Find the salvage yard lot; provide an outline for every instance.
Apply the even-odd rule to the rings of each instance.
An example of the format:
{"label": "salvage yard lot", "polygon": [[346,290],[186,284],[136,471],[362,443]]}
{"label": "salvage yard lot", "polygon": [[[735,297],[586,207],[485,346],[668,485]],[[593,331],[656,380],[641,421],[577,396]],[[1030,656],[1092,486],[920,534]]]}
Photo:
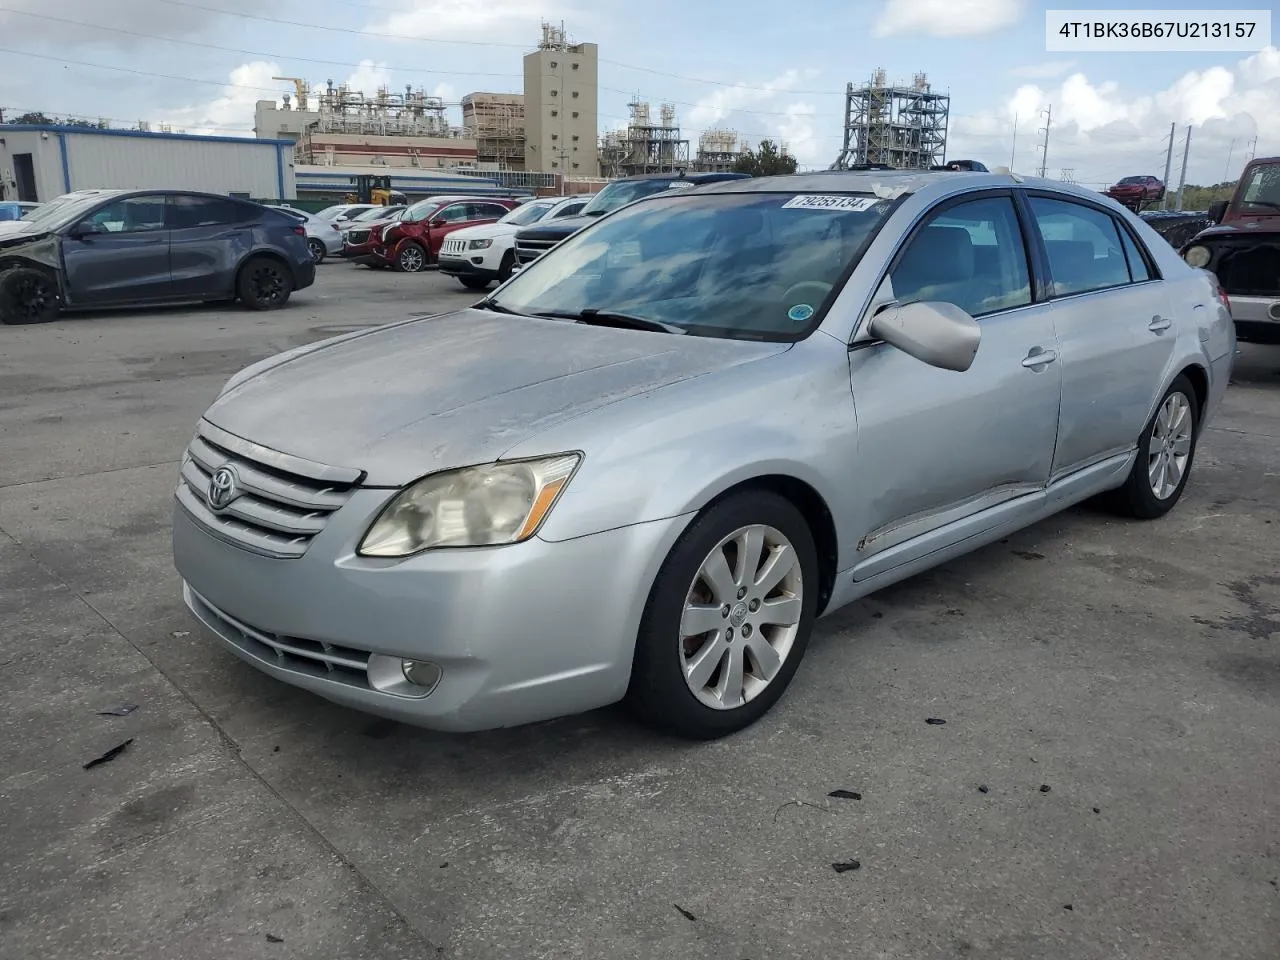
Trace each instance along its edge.
{"label": "salvage yard lot", "polygon": [[[1187,495],[1167,519],[1125,523],[1083,506],[822,620],[797,678],[780,704],[751,730],[712,745],[663,741],[610,710],[521,729],[467,736],[433,734],[350,712],[266,678],[201,636],[183,608],[169,553],[169,521],[179,459],[200,414],[230,373],[265,355],[354,328],[467,304],[477,297],[442,275],[398,275],[329,262],[284,311],[262,314],[220,307],[67,317],[49,326],[0,329],[0,957],[22,958],[638,958],[988,958],[998,960],[1116,960],[1120,958],[1275,960],[1280,942],[1280,349],[1244,347],[1221,415],[1203,439]],[[88,770],[85,763],[130,739],[118,757]]]}

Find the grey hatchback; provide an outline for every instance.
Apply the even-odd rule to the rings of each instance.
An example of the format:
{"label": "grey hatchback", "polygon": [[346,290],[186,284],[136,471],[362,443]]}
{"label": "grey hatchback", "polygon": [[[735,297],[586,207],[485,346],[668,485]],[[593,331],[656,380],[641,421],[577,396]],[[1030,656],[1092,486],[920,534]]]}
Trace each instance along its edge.
{"label": "grey hatchback", "polygon": [[304,227],[294,219],[257,203],[210,194],[154,190],[138,191],[96,191],[66,200],[0,234],[0,322],[14,324],[51,322],[64,307],[85,308],[237,299],[252,310],[280,308],[294,291],[313,284],[315,271]]}

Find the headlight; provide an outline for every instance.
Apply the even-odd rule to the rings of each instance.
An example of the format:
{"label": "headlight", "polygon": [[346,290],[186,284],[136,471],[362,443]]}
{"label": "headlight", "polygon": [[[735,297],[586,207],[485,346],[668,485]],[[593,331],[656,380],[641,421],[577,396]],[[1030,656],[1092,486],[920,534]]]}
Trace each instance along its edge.
{"label": "headlight", "polygon": [[1211,252],[1209,248],[1201,245],[1197,245],[1188,249],[1184,255],[1184,260],[1191,266],[1199,268],[1205,267],[1211,261]]}
{"label": "headlight", "polygon": [[534,535],[558,499],[581,459],[576,453],[530,460],[494,463],[443,472],[423,478],[397,494],[376,519],[361,542],[358,553],[365,556],[404,557],[432,548],[489,546],[521,542]]}
{"label": "headlight", "polygon": [[483,239],[479,240],[471,240],[469,243],[469,249],[475,250],[488,249],[492,244],[492,239]]}

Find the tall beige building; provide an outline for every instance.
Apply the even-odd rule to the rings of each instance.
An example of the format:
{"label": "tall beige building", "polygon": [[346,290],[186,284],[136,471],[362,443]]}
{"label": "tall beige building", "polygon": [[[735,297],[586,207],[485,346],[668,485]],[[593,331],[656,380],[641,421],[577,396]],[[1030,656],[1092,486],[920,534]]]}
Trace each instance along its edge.
{"label": "tall beige building", "polygon": [[536,51],[524,57],[525,162],[527,170],[555,173],[571,177],[599,177],[598,146],[598,46],[593,43],[570,44],[563,28],[543,23],[542,39]]}

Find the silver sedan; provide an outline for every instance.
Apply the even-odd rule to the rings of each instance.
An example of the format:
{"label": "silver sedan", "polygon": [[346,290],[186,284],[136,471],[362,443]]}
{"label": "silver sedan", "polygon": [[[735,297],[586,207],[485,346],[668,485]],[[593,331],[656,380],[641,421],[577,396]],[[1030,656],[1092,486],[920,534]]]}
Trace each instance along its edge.
{"label": "silver sedan", "polygon": [[723,736],[756,721],[781,697],[800,664],[818,616],[1098,495],[1132,518],[1157,519],[1176,505],[1188,481],[1199,437],[1226,391],[1236,345],[1227,304],[1212,275],[1190,267],[1140,219],[1098,194],[1059,183],[982,172],[803,174],[720,183],[643,200],[599,219],[469,308],[379,327],[289,351],[237,373],[199,422],[177,484],[173,549],[187,604],[212,635],[259,670],[343,704],[427,727],[465,731],[526,723],[624,701],[653,724],[694,739]]}

